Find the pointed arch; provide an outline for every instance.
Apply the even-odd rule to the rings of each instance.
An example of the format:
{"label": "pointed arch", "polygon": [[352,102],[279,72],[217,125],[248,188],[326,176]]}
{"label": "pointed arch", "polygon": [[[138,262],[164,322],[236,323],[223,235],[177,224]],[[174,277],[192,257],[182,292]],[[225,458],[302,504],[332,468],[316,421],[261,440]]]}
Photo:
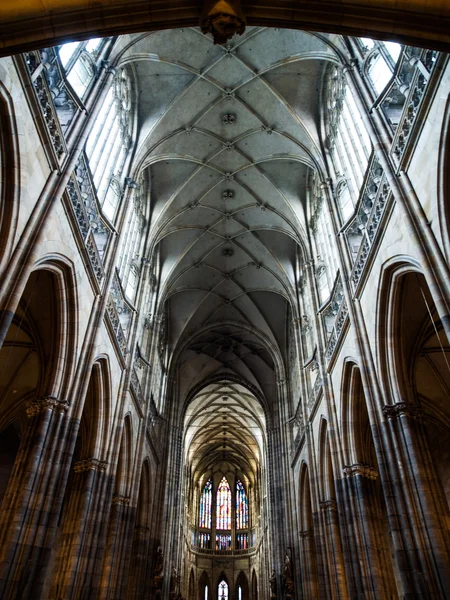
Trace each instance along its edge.
{"label": "pointed arch", "polygon": [[19,140],[13,100],[0,80],[0,273],[12,251],[17,226],[20,198],[20,154],[18,140]]}

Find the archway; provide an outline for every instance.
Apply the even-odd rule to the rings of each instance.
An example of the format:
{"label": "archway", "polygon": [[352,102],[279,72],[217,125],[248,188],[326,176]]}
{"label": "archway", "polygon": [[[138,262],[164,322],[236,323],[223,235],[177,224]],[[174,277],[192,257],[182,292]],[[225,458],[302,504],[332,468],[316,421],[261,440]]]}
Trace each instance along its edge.
{"label": "archway", "polygon": [[352,553],[357,553],[360,557],[355,575],[358,593],[368,597],[396,597],[398,593],[394,571],[395,554],[389,526],[387,509],[380,477],[380,472],[360,370],[356,364],[350,361],[344,365],[342,392],[342,426],[344,445],[344,473],[345,479],[344,488],[349,497],[354,512],[352,523],[353,532],[348,542]]}

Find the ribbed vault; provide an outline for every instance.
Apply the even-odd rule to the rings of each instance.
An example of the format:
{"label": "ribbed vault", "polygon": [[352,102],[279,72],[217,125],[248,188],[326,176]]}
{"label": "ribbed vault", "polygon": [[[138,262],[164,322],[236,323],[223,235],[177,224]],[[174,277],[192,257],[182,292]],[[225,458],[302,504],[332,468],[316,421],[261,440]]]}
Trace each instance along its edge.
{"label": "ribbed vault", "polygon": [[135,156],[136,178],[143,177],[150,202],[149,216],[153,255],[158,257],[160,277],[160,312],[165,311],[169,356],[176,356],[183,397],[204,378],[222,370],[236,373],[271,398],[276,377],[275,357],[282,362],[286,359],[286,320],[296,316],[296,271],[306,255],[308,183],[313,171],[321,170],[320,123],[319,103],[324,73],[329,61],[337,61],[337,36],[287,30],[248,28],[243,37],[235,37],[226,47],[214,46],[212,39],[194,28],[124,37],[115,59],[118,65],[129,65],[135,74],[140,132]]}
{"label": "ribbed vault", "polygon": [[265,419],[263,409],[254,395],[241,385],[225,381],[208,385],[199,391],[187,408],[185,419],[185,459],[190,468],[194,483],[214,468],[225,473],[233,471],[244,475],[253,486],[256,482],[263,462],[265,447]]}

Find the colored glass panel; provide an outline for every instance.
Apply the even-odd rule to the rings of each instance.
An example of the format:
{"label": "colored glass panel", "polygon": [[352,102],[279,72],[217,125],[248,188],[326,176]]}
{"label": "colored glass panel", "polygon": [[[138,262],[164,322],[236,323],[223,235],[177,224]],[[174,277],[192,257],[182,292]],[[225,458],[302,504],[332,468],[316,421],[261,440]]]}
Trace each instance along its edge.
{"label": "colored glass panel", "polygon": [[245,491],[244,487],[241,481],[237,479],[236,488],[236,529],[248,529],[248,498]]}
{"label": "colored glass panel", "polygon": [[231,534],[217,534],[216,537],[216,550],[230,550],[231,548]]}
{"label": "colored glass panel", "polygon": [[231,490],[227,480],[224,476],[218,487],[216,502],[216,528],[220,530],[231,530]]}
{"label": "colored glass panel", "polygon": [[211,518],[212,496],[212,479],[209,479],[205,485],[200,499],[199,520],[199,527],[204,528],[211,529]]}

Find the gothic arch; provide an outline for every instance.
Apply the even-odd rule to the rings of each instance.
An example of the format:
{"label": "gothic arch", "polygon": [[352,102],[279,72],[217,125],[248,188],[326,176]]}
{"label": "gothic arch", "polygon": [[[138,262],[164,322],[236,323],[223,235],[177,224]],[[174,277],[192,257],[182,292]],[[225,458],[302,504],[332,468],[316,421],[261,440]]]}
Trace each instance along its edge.
{"label": "gothic arch", "polygon": [[17,127],[13,100],[2,83],[0,81],[0,271],[12,252],[18,217],[20,197],[20,159]]}
{"label": "gothic arch", "polygon": [[[214,600],[214,593],[211,586],[207,572],[203,571],[199,579],[198,586],[198,600]],[[207,588],[207,596],[205,593],[205,588]]]}
{"label": "gothic arch", "polygon": [[401,346],[402,340],[399,334],[399,308],[402,296],[402,281],[404,276],[408,274],[422,274],[420,267],[411,257],[395,257],[384,264],[381,274],[376,316],[376,328],[378,343],[378,356],[380,379],[387,402],[393,403],[408,399],[411,401],[411,384],[408,380],[406,366],[403,359]]}
{"label": "gothic arch", "polygon": [[[235,586],[234,595],[235,600],[249,600],[249,586],[247,578],[244,572],[242,570],[236,578],[236,582]],[[241,589],[241,598],[239,598],[238,592],[240,587]]]}
{"label": "gothic arch", "polygon": [[450,177],[449,173],[450,169],[450,95],[447,100],[440,137],[437,182],[438,206],[440,224],[440,228],[443,244],[444,251],[448,261],[450,257]]}

